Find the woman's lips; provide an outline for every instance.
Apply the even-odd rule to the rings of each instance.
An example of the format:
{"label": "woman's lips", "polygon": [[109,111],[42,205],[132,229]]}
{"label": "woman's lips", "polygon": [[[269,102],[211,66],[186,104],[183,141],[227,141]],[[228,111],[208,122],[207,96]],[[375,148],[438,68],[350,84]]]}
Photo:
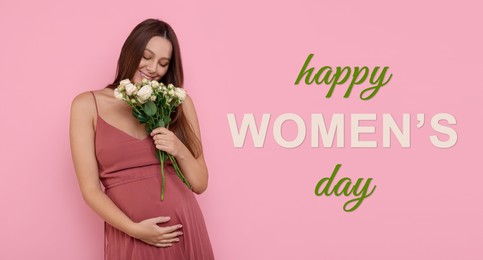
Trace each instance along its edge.
{"label": "woman's lips", "polygon": [[139,71],[142,76],[143,77],[149,80],[153,80],[154,77],[149,76],[140,71]]}

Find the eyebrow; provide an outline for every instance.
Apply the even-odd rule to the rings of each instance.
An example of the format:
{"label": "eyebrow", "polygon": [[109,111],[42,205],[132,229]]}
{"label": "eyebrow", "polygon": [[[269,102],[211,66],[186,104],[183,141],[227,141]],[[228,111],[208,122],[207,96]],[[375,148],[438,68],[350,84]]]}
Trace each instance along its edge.
{"label": "eyebrow", "polygon": [[[147,48],[144,49],[154,55],[154,52],[151,50]],[[161,57],[161,59],[164,59],[170,61],[170,59],[166,57]]]}

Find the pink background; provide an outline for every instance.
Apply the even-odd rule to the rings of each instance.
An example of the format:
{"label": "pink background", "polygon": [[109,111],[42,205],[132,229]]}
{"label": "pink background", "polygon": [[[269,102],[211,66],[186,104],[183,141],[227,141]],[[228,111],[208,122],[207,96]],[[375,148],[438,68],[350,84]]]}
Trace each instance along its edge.
{"label": "pink background", "polygon": [[[194,99],[200,120],[207,163],[210,171],[210,187],[199,198],[217,259],[483,259],[483,225],[481,153],[483,44],[481,11],[483,7],[479,1],[402,1],[390,4],[386,1],[335,1],[329,2],[301,0],[291,3],[251,1],[233,4],[226,1],[122,1],[102,2],[89,0],[70,3],[63,1],[16,1],[0,2],[0,69],[2,84],[0,108],[1,127],[0,238],[0,259],[103,259],[103,222],[82,200],[71,161],[68,134],[70,101],[80,92],[100,88],[112,81],[121,45],[133,27],[145,18],[153,17],[166,20],[173,26],[180,40],[186,75],[186,88]],[[458,143],[451,149],[437,149],[429,142],[429,135],[433,134],[428,120],[423,128],[417,129],[412,121],[411,148],[401,148],[396,142],[389,148],[350,148],[350,126],[346,126],[346,148],[310,148],[310,134],[299,148],[284,149],[275,143],[271,131],[274,119],[284,113],[296,113],[304,118],[309,130],[311,113],[344,113],[347,119],[354,113],[377,113],[378,121],[367,124],[376,126],[376,134],[363,136],[369,140],[382,141],[381,114],[390,112],[400,123],[402,113],[410,113],[413,121],[417,113],[424,113],[427,119],[438,113],[451,113],[457,120]],[[346,88],[337,88],[332,99],[326,99],[327,86],[293,86],[294,81],[309,52],[315,54],[312,64],[318,66],[389,66],[394,78],[372,100],[364,102],[357,98],[361,88],[355,87],[350,99],[341,98]],[[319,179],[329,176],[337,163],[343,164],[337,178],[373,178],[377,189],[355,212],[347,213],[342,210],[346,197],[318,197],[312,192]],[[254,113],[258,120],[265,112],[272,115],[265,148],[255,148],[249,136],[243,148],[234,148],[227,120],[227,113],[235,113],[238,120],[246,113]],[[284,134],[289,140],[295,136],[293,124],[287,122]]]}

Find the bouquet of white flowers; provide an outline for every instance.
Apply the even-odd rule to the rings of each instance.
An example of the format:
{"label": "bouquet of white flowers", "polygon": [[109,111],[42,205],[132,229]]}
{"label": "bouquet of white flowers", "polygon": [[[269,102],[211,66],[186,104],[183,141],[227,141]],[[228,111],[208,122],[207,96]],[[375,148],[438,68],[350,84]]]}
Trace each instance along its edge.
{"label": "bouquet of white flowers", "polygon": [[[181,88],[177,88],[171,84],[165,85],[154,80],[150,81],[144,78],[140,84],[132,84],[129,79],[121,80],[119,85],[114,91],[114,95],[117,99],[122,100],[131,106],[133,115],[138,119],[140,123],[145,124],[148,134],[154,129],[158,127],[163,127],[168,128],[171,118],[171,113],[186,99],[186,92]],[[164,198],[165,183],[164,164],[168,158],[171,161],[176,172],[180,179],[191,189],[191,187],[182,173],[173,155],[157,149],[157,154],[161,164],[162,181],[161,200],[165,199]]]}

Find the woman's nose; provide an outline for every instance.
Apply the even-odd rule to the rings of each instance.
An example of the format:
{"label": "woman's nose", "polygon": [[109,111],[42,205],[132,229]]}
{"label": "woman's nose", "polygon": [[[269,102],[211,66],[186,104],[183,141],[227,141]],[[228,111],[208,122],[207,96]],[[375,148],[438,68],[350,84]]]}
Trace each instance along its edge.
{"label": "woman's nose", "polygon": [[155,62],[151,62],[146,66],[147,70],[151,73],[154,73],[156,71],[157,67],[157,63]]}

